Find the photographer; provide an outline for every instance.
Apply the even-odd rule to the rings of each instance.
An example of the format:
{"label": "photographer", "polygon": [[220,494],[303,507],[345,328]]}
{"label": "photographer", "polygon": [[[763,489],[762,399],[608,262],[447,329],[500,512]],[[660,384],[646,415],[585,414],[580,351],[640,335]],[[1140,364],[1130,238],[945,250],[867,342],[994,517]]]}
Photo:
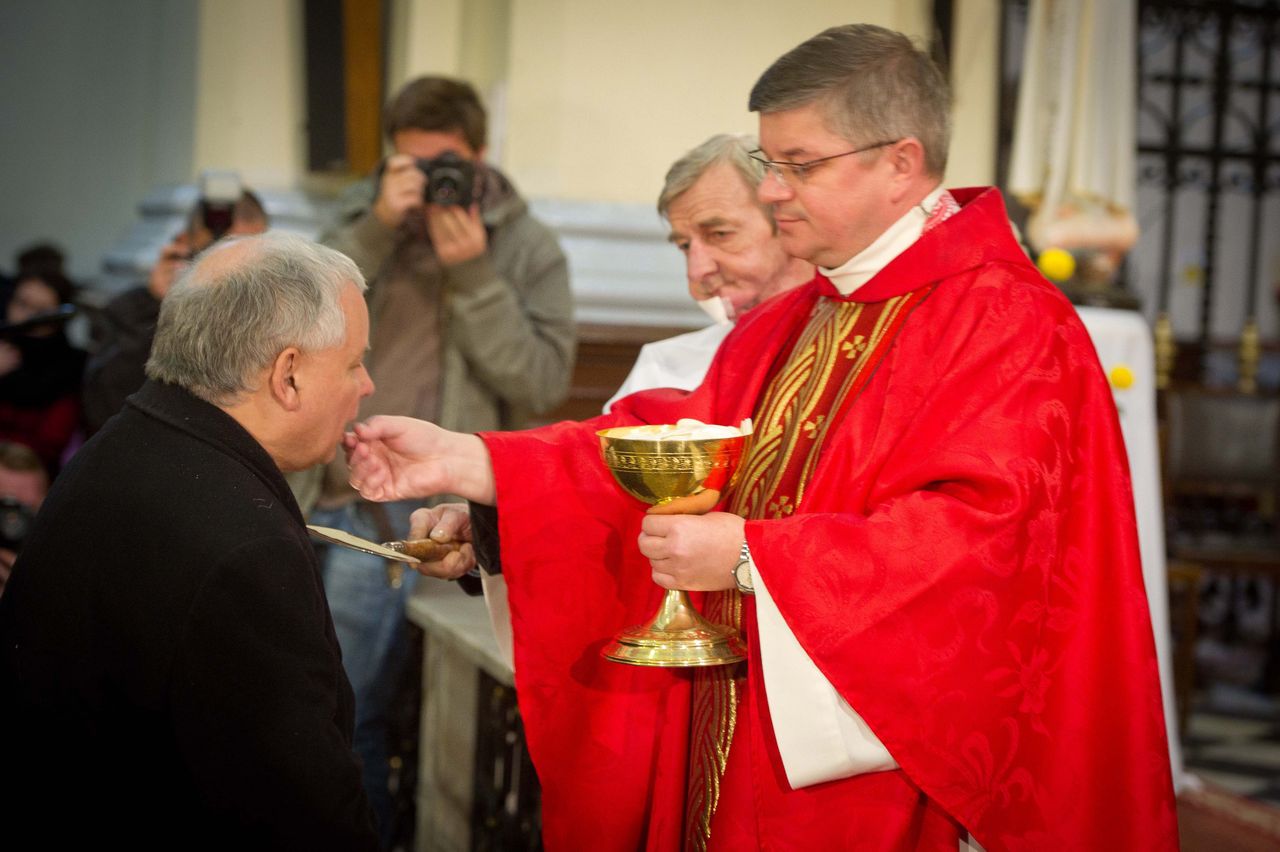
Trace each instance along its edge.
{"label": "photographer", "polygon": [[84,419],[87,436],[93,435],[115,414],[123,408],[126,397],[138,390],[145,381],[144,366],[149,355],[161,304],[175,280],[188,266],[193,258],[223,236],[242,236],[264,233],[270,224],[261,200],[250,190],[237,190],[239,200],[229,204],[211,203],[203,196],[189,214],[187,224],[161,251],[149,274],[146,284],[129,290],[114,298],[95,318],[92,333],[97,347],[85,370],[83,394]]}
{"label": "photographer", "polygon": [[26,445],[0,440],[0,595],[2,595],[12,567],[36,512],[47,494],[49,483],[48,476],[38,456]]}
{"label": "photographer", "polygon": [[65,334],[64,323],[73,314],[74,284],[57,271],[46,271],[40,274],[28,273],[20,275],[2,313],[3,324],[0,328],[0,439],[20,442],[35,451],[51,475],[56,473],[64,455],[75,439],[80,414],[79,394],[86,353],[71,344]]}
{"label": "photographer", "polygon": [[[575,338],[567,263],[552,231],[533,217],[509,179],[484,161],[487,116],[474,89],[464,81],[425,76],[407,84],[387,105],[383,129],[394,150],[374,175],[348,190],[338,227],[321,239],[354,259],[368,281],[372,325],[369,369],[378,390],[361,405],[360,418],[386,413],[416,416],[459,431],[520,428],[530,413],[547,412],[565,397],[573,365]],[[388,578],[379,558],[331,548],[325,563],[325,584],[349,676],[357,695],[356,747],[366,762],[366,784],[388,839],[390,806],[387,790],[386,711],[407,645],[403,612],[416,573]],[[342,461],[330,467],[314,522],[382,540],[408,528],[408,516],[420,501],[382,506],[358,502]]]}

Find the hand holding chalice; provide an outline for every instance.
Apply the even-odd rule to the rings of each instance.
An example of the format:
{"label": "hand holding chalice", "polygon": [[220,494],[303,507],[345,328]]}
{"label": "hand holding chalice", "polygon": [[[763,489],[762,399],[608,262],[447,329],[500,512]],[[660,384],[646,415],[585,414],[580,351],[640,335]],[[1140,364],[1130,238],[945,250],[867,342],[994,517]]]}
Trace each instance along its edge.
{"label": "hand holding chalice", "polygon": [[[650,512],[700,514],[711,511],[731,482],[751,427],[749,419],[740,427],[709,425],[683,419],[678,424],[612,428],[598,432],[602,456],[613,477],[626,492],[654,507]],[[624,630],[601,652],[608,660],[635,665],[673,667],[724,665],[745,659],[743,644],[735,628],[709,623],[694,609],[685,590],[668,590],[656,615],[646,623]]]}

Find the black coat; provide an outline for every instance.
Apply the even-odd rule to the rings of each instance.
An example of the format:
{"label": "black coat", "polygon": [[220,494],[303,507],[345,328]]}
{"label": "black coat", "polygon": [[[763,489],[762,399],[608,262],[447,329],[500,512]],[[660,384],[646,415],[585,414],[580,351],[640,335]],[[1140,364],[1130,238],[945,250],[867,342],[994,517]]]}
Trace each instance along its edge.
{"label": "black coat", "polygon": [[122,410],[127,397],[137,391],[145,381],[145,367],[152,345],[161,304],[144,285],[127,291],[112,300],[99,312],[93,316],[92,334],[97,348],[85,367],[82,392],[84,424],[88,435],[96,434],[109,418]]}
{"label": "black coat", "polygon": [[372,819],[351,746],[353,705],[311,543],[294,499],[270,456],[230,416],[175,387],[149,381],[118,416],[77,454],[56,482],[34,525],[0,605],[0,837],[36,837],[49,849],[91,839],[93,848],[116,840],[126,847],[356,849],[376,847]]}

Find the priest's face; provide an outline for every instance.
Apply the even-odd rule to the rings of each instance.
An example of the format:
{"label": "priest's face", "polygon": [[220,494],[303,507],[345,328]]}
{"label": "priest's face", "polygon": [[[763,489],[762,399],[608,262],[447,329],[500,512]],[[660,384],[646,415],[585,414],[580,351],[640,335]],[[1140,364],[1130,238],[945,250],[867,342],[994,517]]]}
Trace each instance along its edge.
{"label": "priest's face", "polygon": [[891,200],[893,171],[887,155],[895,145],[890,144],[842,157],[859,146],[830,130],[820,107],[808,104],[799,108],[760,115],[760,147],[767,160],[795,164],[811,164],[806,168],[770,168],[757,192],[761,203],[771,205],[783,247],[788,254],[827,268],[836,268],[868,246],[900,216]]}
{"label": "priest's face", "polygon": [[730,317],[738,316],[783,289],[790,259],[784,251],[765,213],[755,199],[753,190],[734,167],[727,163],[717,163],[705,171],[690,188],[671,201],[666,212],[670,227],[669,241],[684,253],[690,295],[697,300],[719,297],[727,300]]}

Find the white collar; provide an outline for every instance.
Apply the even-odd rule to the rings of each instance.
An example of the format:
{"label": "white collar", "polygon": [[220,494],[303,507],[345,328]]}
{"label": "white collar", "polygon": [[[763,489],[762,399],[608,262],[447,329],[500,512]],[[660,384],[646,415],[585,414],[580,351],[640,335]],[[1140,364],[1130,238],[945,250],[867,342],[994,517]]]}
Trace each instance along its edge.
{"label": "white collar", "polygon": [[848,296],[872,278],[920,237],[929,214],[933,210],[945,190],[940,184],[919,203],[911,207],[903,216],[887,229],[868,246],[838,267],[831,269],[819,267],[820,272],[829,279],[841,295]]}
{"label": "white collar", "polygon": [[729,316],[729,301],[726,297],[713,296],[708,298],[695,300],[696,304],[710,317],[715,325],[727,325],[733,323],[734,319]]}

